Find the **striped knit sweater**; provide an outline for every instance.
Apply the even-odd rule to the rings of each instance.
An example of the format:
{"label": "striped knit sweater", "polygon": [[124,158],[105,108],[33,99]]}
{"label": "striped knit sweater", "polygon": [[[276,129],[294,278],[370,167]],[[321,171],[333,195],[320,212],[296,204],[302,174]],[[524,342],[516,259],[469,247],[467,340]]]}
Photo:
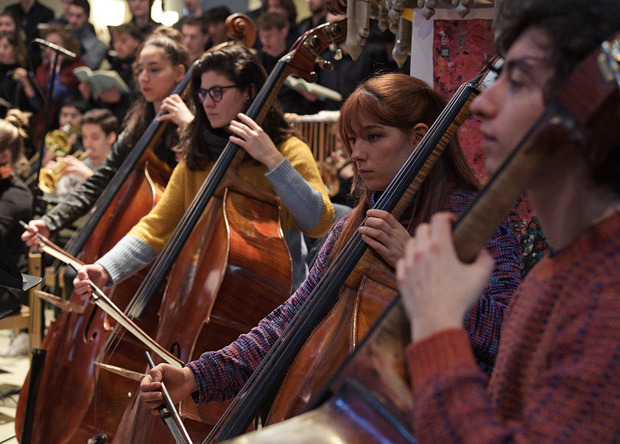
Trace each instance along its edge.
{"label": "striped knit sweater", "polygon": [[415,402],[414,427],[419,442],[482,443],[511,442],[561,442],[580,443],[620,441],[620,230],[620,213],[615,213],[583,233],[565,249],[550,257],[546,255],[532,270],[515,296],[503,327],[501,346],[491,381],[477,368],[465,330],[455,329],[437,333],[409,346],[407,352]]}
{"label": "striped knit sweater", "polygon": [[[327,268],[331,251],[346,221],[346,216],[334,226],[307,279],[289,299],[265,318],[247,334],[241,336],[234,342],[221,350],[203,353],[198,360],[186,364],[193,372],[200,390],[192,395],[197,404],[214,401],[222,401],[234,397],[297,312],[320,280]],[[487,371],[492,368],[495,358],[503,314],[508,305],[509,299],[520,283],[519,256],[518,246],[514,234],[506,220],[496,231],[493,237],[487,244],[487,248],[496,260],[496,266],[488,286],[478,304],[469,312],[465,327],[469,333],[481,367]],[[458,214],[464,210],[473,197],[472,193],[453,191],[446,209]],[[463,346],[469,350],[472,346],[468,343]]]}

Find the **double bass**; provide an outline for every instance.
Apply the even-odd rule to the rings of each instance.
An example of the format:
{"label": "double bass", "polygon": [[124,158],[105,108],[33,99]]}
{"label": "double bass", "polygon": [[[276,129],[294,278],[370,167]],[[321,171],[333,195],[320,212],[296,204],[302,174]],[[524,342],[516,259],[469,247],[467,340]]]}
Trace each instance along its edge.
{"label": "double bass", "polygon": [[[291,419],[230,441],[237,444],[316,442],[375,442],[416,443],[411,424],[411,413],[415,406],[409,381],[404,351],[410,340],[409,324],[398,296],[389,306],[355,353],[326,385],[320,394],[311,402],[309,411]],[[568,145],[583,143],[588,138],[583,131],[599,118],[602,112],[609,112],[609,99],[620,92],[619,60],[606,52],[607,41],[592,53],[577,66],[551,99],[545,110],[503,164],[453,227],[454,246],[458,256],[465,263],[473,261],[496,227],[531,182],[558,159],[562,149]],[[588,91],[587,97],[574,91]]]}
{"label": "double bass", "polygon": [[[207,442],[229,439],[243,432],[261,404],[276,387],[279,380],[293,360],[297,358],[297,368],[288,369],[288,386],[286,380],[271,410],[268,421],[281,420],[292,414],[298,414],[351,352],[388,302],[397,294],[391,269],[369,251],[358,230],[331,263],[327,271],[308,297],[302,307],[241,390],[232,407],[218,425],[218,430],[207,438]],[[466,106],[473,98],[486,73],[486,68],[473,80],[464,84],[438,117],[377,202],[374,208],[390,212],[398,218],[416,193],[432,167],[469,113]],[[339,298],[331,313],[316,330],[317,342],[309,342],[302,354],[300,350],[314,329],[325,316],[338,293]]]}
{"label": "double bass", "polygon": [[[38,393],[31,393],[28,382],[33,375],[29,373],[19,398],[16,419],[16,433],[21,442],[84,442],[99,433],[113,434],[118,424],[124,405],[129,402],[127,380],[100,370],[95,364],[115,326],[105,312],[74,294],[70,301],[84,308],[79,312],[64,312],[51,325],[42,345],[51,362],[37,366],[41,373],[33,377],[38,383]],[[69,254],[79,255],[83,262],[92,263],[123,237],[130,228],[152,209],[162,193],[170,173],[157,159],[150,148],[161,136],[168,123],[158,121],[159,113],[139,139],[94,207],[84,228],[69,245]],[[116,305],[124,309],[140,284],[142,275],[137,274],[112,290],[112,297]],[[138,343],[131,340],[114,342],[115,358],[130,367],[139,358],[133,357]],[[239,39],[247,38],[245,32],[252,28],[251,21],[240,14],[229,17],[229,30]],[[142,330],[152,334],[157,324],[157,300],[139,321]],[[191,78],[191,67],[172,93],[182,94]],[[129,391],[134,391],[133,383]]]}
{"label": "double bass", "polygon": [[[201,351],[219,349],[249,330],[291,294],[291,268],[285,243],[277,246],[275,233],[279,228],[270,234],[268,221],[279,221],[278,206],[274,196],[260,192],[241,181],[235,171],[246,152],[230,141],[219,157],[193,202],[164,249],[166,255],[177,250],[181,250],[172,269],[160,311],[161,317],[156,339],[159,344],[169,349],[184,362],[197,358]],[[309,78],[319,54],[333,42],[343,38],[344,30],[340,23],[321,25],[300,37],[289,53],[280,59],[246,114],[260,124],[271,107],[281,85],[290,73]],[[169,434],[140,402],[127,409],[120,432],[116,436],[119,442],[151,442],[156,439],[160,442]],[[183,400],[180,411],[191,436],[200,441],[223,412],[225,404],[213,404],[196,409],[191,400]],[[169,264],[157,264],[164,271]],[[286,257],[286,264],[280,265],[282,256]],[[189,238],[179,240],[178,233]]]}

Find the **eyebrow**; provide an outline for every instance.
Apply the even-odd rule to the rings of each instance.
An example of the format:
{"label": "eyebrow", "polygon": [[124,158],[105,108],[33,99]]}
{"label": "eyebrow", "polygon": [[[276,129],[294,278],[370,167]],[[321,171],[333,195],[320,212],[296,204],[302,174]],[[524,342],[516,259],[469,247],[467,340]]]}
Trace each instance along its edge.
{"label": "eyebrow", "polygon": [[501,70],[506,70],[507,72],[511,72],[518,69],[531,76],[536,66],[546,66],[546,60],[544,57],[528,56],[523,56],[523,57],[507,60]]}

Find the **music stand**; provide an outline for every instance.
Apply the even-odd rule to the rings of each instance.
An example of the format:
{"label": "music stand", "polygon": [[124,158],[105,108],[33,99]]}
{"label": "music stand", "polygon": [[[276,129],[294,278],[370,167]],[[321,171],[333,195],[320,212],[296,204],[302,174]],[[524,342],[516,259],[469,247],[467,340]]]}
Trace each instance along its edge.
{"label": "music stand", "polygon": [[41,282],[42,278],[40,277],[21,273],[12,257],[8,246],[2,235],[0,235],[0,286],[11,289],[23,291],[27,291]]}

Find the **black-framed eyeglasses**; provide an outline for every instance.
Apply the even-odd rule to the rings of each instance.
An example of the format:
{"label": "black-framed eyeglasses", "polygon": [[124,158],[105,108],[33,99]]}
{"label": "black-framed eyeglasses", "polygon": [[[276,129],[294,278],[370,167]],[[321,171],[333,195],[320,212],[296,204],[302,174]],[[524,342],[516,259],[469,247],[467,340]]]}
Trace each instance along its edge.
{"label": "black-framed eyeglasses", "polygon": [[239,87],[236,85],[230,85],[228,86],[214,86],[208,89],[201,88],[196,91],[196,94],[200,102],[204,103],[208,94],[214,102],[219,102],[223,99],[223,94],[226,89]]}

